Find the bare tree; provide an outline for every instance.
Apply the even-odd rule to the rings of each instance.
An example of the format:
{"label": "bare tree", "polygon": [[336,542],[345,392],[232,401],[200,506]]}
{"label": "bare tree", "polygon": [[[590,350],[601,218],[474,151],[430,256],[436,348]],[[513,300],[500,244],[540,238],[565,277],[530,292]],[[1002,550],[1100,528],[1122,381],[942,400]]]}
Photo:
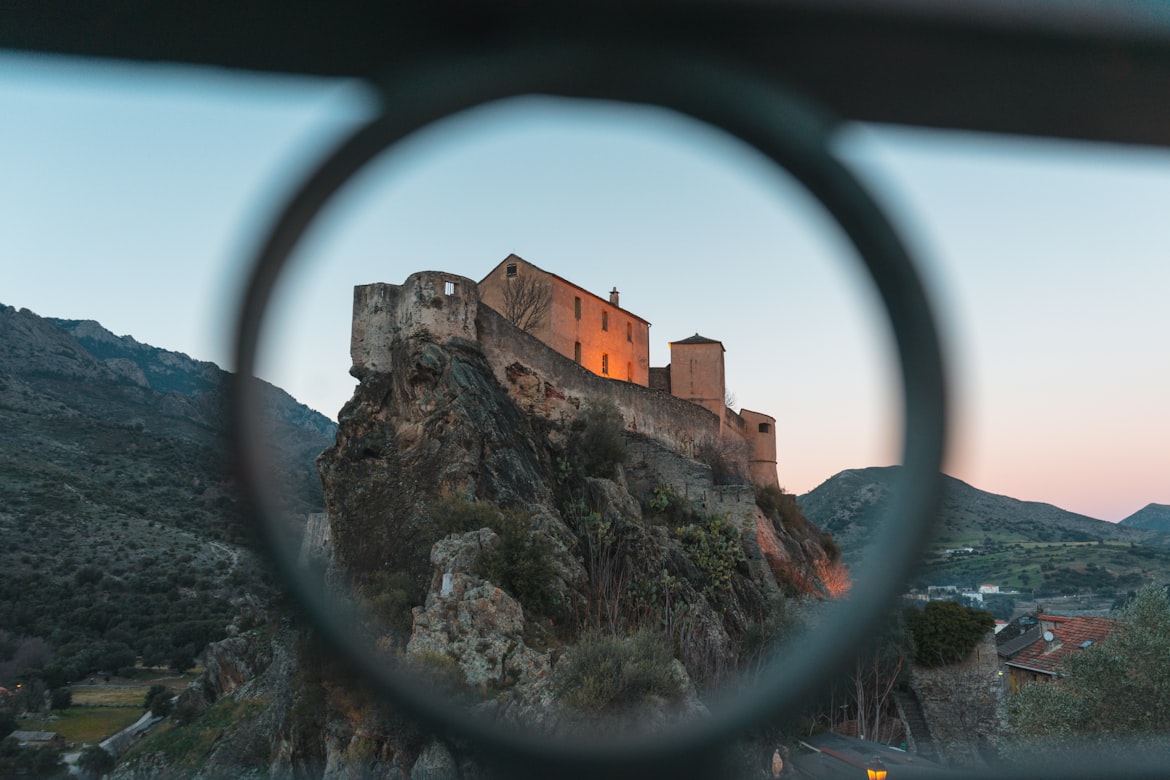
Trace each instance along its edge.
{"label": "bare tree", "polygon": [[544,324],[550,310],[552,301],[551,285],[542,282],[531,274],[520,274],[506,280],[503,292],[503,314],[506,319],[524,332],[530,332],[539,328]]}

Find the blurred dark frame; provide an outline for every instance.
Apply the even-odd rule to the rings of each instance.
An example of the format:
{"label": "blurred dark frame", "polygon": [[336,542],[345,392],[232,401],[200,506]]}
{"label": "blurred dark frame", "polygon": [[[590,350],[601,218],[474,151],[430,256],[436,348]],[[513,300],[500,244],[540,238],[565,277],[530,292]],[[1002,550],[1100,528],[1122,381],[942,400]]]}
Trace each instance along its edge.
{"label": "blurred dark frame", "polygon": [[614,37],[673,40],[698,47],[766,76],[778,77],[814,96],[845,119],[935,127],[1166,146],[1170,139],[1170,4],[1156,0],[781,0],[435,0],[428,2],[354,0],[329,3],[299,0],[123,1],[0,0],[0,48],[131,60],[194,64],[244,70],[323,76],[370,77],[416,57],[519,37],[570,37],[603,45]]}

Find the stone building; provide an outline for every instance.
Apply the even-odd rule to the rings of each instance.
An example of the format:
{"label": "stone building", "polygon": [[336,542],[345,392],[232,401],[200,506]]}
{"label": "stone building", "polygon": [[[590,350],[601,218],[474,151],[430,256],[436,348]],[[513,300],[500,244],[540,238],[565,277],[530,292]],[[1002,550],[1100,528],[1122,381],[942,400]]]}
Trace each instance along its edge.
{"label": "stone building", "polygon": [[[395,340],[426,333],[440,342],[452,337],[480,342],[503,384],[516,388],[516,400],[549,417],[572,415],[570,397],[577,403],[601,396],[613,402],[622,412],[629,427],[692,455],[704,442],[721,441],[742,452],[752,483],[778,486],[775,418],[745,409],[737,413],[727,407],[723,343],[697,335],[671,344],[671,365],[654,368],[649,367],[649,322],[619,306],[616,288],[606,300],[513,254],[496,266],[481,282],[442,272],[427,271],[413,274],[401,285],[379,283],[355,286],[351,346],[354,375],[387,369],[390,346]],[[599,383],[570,369],[612,381]],[[515,294],[522,285],[527,292]]]}
{"label": "stone building", "polygon": [[[479,282],[480,300],[552,348],[598,375],[646,386],[649,382],[649,322],[619,306],[619,291],[615,287],[606,300],[561,277],[538,267],[511,253]],[[526,321],[517,322],[535,309],[543,310]]]}

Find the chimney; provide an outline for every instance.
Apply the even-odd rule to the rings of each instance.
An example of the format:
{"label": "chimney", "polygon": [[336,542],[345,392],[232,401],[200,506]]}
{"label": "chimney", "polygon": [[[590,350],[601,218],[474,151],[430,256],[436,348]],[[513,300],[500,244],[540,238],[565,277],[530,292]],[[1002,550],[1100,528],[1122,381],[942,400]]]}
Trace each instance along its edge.
{"label": "chimney", "polygon": [[611,290],[609,300],[612,305],[616,307],[620,306],[619,302],[619,298],[620,294],[616,287]]}

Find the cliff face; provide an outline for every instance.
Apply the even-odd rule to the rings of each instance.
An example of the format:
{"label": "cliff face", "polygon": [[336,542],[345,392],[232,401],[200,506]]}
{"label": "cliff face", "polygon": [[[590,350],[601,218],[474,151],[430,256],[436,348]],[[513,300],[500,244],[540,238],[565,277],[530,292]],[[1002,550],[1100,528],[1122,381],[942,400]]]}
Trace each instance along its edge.
{"label": "cliff face", "polygon": [[[339,575],[368,601],[386,604],[385,576],[406,574],[411,616],[370,621],[383,646],[402,648],[408,658],[453,664],[467,686],[493,689],[492,711],[499,717],[522,716],[554,732],[579,718],[566,707],[565,658],[596,632],[626,635],[648,630],[659,635],[681,663],[678,702],[735,674],[750,649],[748,637],[773,618],[784,596],[828,595],[820,576],[834,561],[834,550],[817,530],[762,511],[752,485],[715,486],[709,467],[636,430],[637,420],[620,408],[567,391],[536,366],[512,362],[503,367],[474,337],[494,313],[481,310],[476,327],[466,320],[468,301],[459,299],[458,333],[417,326],[418,318],[397,313],[391,319],[411,326],[381,328],[379,352],[370,351],[376,328],[363,328],[356,394],[339,415],[338,442],[318,459]],[[442,298],[408,290],[393,293],[393,304],[443,308]],[[693,702],[676,708],[693,712],[700,708]]]}
{"label": "cliff face", "polygon": [[[318,458],[327,512],[328,530],[315,524],[307,546],[332,555],[331,580],[368,609],[360,633],[396,662],[474,707],[479,716],[548,734],[579,734],[587,728],[656,729],[704,714],[703,695],[751,666],[764,642],[785,629],[785,598],[828,594],[818,574],[836,559],[825,536],[777,506],[778,490],[764,501],[751,485],[715,486],[711,467],[639,431],[629,412],[562,386],[537,366],[500,362],[476,340],[466,300],[457,311],[436,306],[426,296],[404,297],[427,308],[428,318],[402,317],[409,326],[363,330],[361,350],[380,342],[376,357],[355,367],[360,384],[340,415],[336,443]],[[211,714],[231,706],[254,709],[265,726],[264,766],[274,774],[332,778],[365,776],[432,777],[475,776],[475,758],[451,744],[420,733],[396,717],[327,651],[306,640],[287,637],[251,651],[241,638],[217,648],[193,700]],[[458,321],[459,333],[443,333],[439,323]],[[265,690],[244,680],[283,680]],[[257,732],[241,726],[239,740],[251,740]],[[233,735],[216,742],[225,757]],[[389,297],[362,302],[381,306]]]}

